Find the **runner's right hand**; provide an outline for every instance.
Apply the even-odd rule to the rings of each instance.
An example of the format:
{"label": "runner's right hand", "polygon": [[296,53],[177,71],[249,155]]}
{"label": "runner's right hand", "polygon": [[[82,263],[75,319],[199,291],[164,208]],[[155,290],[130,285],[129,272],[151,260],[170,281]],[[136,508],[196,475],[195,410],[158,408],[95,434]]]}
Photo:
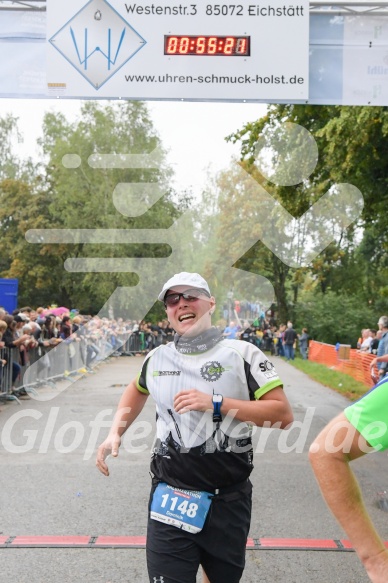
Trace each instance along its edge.
{"label": "runner's right hand", "polygon": [[96,465],[100,472],[106,476],[109,476],[109,470],[107,465],[105,461],[108,456],[111,455],[114,457],[118,457],[119,449],[121,443],[121,439],[119,435],[112,437],[108,437],[99,447],[97,451]]}

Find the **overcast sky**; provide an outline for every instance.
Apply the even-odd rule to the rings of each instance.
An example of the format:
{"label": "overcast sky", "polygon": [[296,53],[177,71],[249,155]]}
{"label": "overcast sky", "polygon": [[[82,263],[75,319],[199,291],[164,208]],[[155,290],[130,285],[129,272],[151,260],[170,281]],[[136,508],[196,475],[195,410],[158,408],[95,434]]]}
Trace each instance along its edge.
{"label": "overcast sky", "polygon": [[[239,156],[239,148],[225,142],[225,136],[239,129],[246,123],[262,117],[266,111],[266,105],[246,103],[160,102],[148,102],[151,116],[165,148],[169,150],[168,160],[175,170],[176,178],[176,187],[180,189],[190,188],[198,194],[206,183],[207,168],[214,172],[227,167],[233,155]],[[19,126],[24,138],[24,144],[18,148],[20,154],[36,156],[36,140],[41,134],[43,114],[47,111],[61,111],[70,119],[74,119],[79,109],[79,100],[40,100],[0,99],[0,117],[9,112],[20,118]]]}

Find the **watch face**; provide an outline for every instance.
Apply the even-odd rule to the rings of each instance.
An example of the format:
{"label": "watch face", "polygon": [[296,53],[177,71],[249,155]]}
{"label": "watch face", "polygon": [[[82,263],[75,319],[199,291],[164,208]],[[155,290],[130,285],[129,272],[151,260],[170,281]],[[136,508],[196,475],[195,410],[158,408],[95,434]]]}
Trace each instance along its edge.
{"label": "watch face", "polygon": [[222,395],[220,395],[216,394],[218,395],[213,395],[213,402],[216,403],[221,403],[223,399]]}

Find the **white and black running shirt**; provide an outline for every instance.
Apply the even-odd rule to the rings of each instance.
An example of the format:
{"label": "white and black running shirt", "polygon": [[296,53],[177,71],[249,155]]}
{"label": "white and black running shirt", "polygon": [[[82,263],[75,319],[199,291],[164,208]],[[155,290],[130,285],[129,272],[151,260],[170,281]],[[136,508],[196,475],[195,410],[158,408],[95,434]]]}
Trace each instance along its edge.
{"label": "white and black running shirt", "polygon": [[271,390],[282,385],[273,365],[256,346],[237,340],[222,340],[210,349],[200,353],[183,354],[177,350],[173,342],[158,347],[147,355],[137,382],[138,390],[153,397],[156,403],[157,433],[151,463],[151,471],[156,478],[173,486],[197,490],[211,490],[231,486],[247,479],[252,470],[252,448],[249,425],[234,418],[230,413],[224,417],[222,423],[214,423],[212,413],[193,411],[181,414],[174,412],[174,397],[180,391],[194,388],[210,395],[214,393],[238,400],[255,400]]}

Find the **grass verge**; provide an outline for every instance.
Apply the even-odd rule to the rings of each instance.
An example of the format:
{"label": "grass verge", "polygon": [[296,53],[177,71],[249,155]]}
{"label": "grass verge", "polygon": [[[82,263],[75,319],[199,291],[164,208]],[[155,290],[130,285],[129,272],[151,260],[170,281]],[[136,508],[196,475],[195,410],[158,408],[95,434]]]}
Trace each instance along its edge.
{"label": "grass verge", "polygon": [[324,365],[299,358],[297,358],[293,361],[289,361],[289,364],[291,364],[314,380],[332,389],[346,397],[352,401],[358,400],[361,396],[371,388],[354,379],[350,376],[340,372],[330,369]]}

